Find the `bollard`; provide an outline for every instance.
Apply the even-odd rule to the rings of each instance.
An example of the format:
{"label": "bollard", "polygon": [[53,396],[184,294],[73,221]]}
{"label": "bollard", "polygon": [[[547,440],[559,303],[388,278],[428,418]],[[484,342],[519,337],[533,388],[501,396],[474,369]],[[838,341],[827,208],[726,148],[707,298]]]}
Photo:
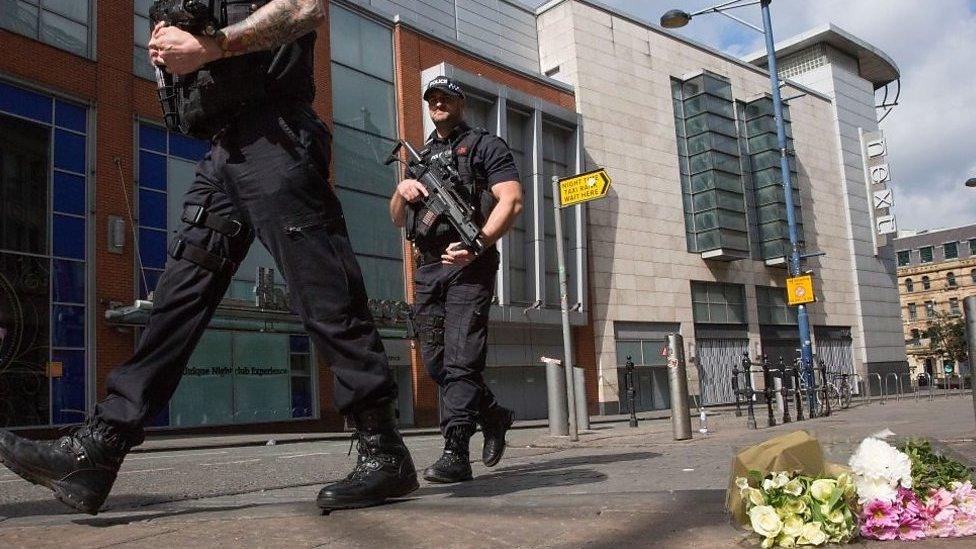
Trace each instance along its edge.
{"label": "bollard", "polygon": [[635,400],[636,402],[636,389],[634,383],[634,372],[635,366],[630,355],[629,357],[628,355],[625,367],[626,369],[625,378],[627,386],[627,396],[629,405],[630,419],[629,426],[633,428],[638,427],[638,421],[636,415]]}
{"label": "bollard", "polygon": [[754,409],[754,400],[755,392],[752,383],[752,375],[751,367],[752,363],[746,351],[742,360],[743,371],[745,374],[746,383],[745,394],[747,401],[747,428],[752,429],[758,429]]}
{"label": "bollard", "polygon": [[969,373],[974,410],[974,415],[976,415],[976,296],[968,296],[963,299],[963,307],[965,319],[966,334],[966,338],[968,346],[969,368]]}
{"label": "bollard", "polygon": [[583,367],[574,366],[574,377],[576,404],[577,422],[578,429],[583,430],[589,430],[590,427],[585,388],[584,371]]}
{"label": "bollard", "polygon": [[549,430],[551,436],[568,436],[569,432],[568,423],[566,397],[567,393],[565,389],[566,383],[566,376],[559,359],[541,357],[540,360],[546,364],[546,374],[548,405]]}
{"label": "bollard", "polygon": [[738,364],[733,360],[732,373],[732,388],[735,401],[735,417],[741,417],[742,415],[740,396],[739,376],[739,372],[737,368]]}
{"label": "bollard", "polygon": [[768,416],[767,419],[767,426],[772,427],[776,425],[773,410],[772,398],[773,396],[772,379],[768,361],[768,357],[764,355],[761,365],[764,383],[764,387],[763,392],[766,403]]}
{"label": "bollard", "polygon": [[674,440],[684,440],[692,438],[687,383],[687,375],[683,344],[683,337],[679,334],[668,334],[668,370],[671,406],[671,417]]}
{"label": "bollard", "polygon": [[791,370],[794,389],[796,407],[796,416],[797,421],[804,421],[803,408],[803,403],[798,364],[795,360]]}
{"label": "bollard", "polygon": [[789,408],[789,377],[786,372],[786,367],[781,356],[778,364],[779,368],[779,378],[782,392],[781,396],[781,400],[783,404],[783,413],[782,424],[790,423],[792,421]]}

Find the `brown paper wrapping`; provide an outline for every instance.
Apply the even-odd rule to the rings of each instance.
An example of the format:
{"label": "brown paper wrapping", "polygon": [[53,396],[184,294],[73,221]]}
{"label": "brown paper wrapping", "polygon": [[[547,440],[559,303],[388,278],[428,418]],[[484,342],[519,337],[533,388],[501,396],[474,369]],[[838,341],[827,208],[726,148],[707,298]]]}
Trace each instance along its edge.
{"label": "brown paper wrapping", "polygon": [[798,472],[804,475],[814,477],[825,475],[835,476],[847,470],[844,466],[824,461],[822,448],[818,440],[805,431],[801,430],[773,438],[759,444],[740,451],[732,460],[731,475],[727,492],[726,505],[735,523],[742,525],[750,524],[745,503],[735,482],[736,477],[748,477],[749,470],[756,470],[764,475],[770,472]]}

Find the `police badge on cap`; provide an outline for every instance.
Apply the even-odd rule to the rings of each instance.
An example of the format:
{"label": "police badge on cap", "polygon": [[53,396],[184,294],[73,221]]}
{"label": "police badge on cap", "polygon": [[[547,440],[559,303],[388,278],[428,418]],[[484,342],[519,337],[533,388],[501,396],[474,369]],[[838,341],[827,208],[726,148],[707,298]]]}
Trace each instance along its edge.
{"label": "police badge on cap", "polygon": [[455,97],[463,99],[465,96],[463,90],[459,84],[453,80],[445,76],[438,76],[429,82],[424,94],[423,99],[426,101],[433,90],[439,90]]}

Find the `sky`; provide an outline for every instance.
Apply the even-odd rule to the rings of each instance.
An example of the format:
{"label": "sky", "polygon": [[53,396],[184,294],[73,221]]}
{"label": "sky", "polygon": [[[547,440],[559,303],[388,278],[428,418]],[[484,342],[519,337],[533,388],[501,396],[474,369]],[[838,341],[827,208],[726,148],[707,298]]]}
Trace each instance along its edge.
{"label": "sky", "polygon": [[[976,188],[965,188],[964,182],[976,174],[976,0],[772,0],[771,13],[774,36],[778,42],[830,22],[884,51],[900,69],[902,87],[898,105],[880,125],[888,141],[889,164],[899,230],[917,230],[959,226],[976,223]],[[738,57],[763,49],[763,36],[723,16],[709,13],[698,17],[677,32]],[[597,0],[604,4],[655,23],[671,7],[691,12],[716,5],[719,0]],[[762,27],[759,5],[733,10],[733,14]],[[538,5],[538,0],[526,3]]]}

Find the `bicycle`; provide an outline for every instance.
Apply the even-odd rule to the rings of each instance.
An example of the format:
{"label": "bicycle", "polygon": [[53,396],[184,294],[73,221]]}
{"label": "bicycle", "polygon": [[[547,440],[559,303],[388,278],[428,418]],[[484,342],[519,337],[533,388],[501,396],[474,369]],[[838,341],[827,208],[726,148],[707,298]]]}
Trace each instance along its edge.
{"label": "bicycle", "polygon": [[[846,373],[833,373],[831,376],[831,383],[828,383],[828,398],[830,398],[832,405],[836,408],[846,409],[850,407],[853,395],[853,389],[849,380],[852,374]],[[835,381],[840,378],[839,387]]]}

